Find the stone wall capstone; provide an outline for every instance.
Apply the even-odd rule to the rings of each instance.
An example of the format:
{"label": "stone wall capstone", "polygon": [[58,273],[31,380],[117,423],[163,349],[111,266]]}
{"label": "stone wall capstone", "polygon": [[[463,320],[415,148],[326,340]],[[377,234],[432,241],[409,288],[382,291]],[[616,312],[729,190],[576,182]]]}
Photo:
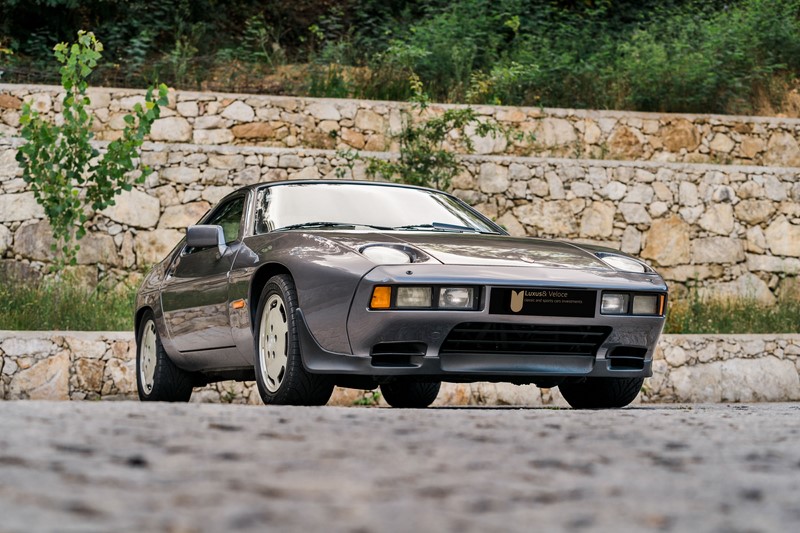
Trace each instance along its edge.
{"label": "stone wall capstone", "polygon": [[[503,139],[472,137],[478,154],[504,154],[531,156],[737,164],[800,167],[800,119],[714,115],[676,114],[558,109],[530,107],[472,106],[481,114],[513,129],[516,134],[510,143]],[[204,144],[239,144],[293,148],[350,149],[373,151],[396,150],[392,137],[401,130],[408,103],[181,91],[171,91],[168,105],[154,125],[150,137],[151,141]],[[0,84],[0,136],[18,136],[20,109],[23,101],[31,101],[33,108],[52,119],[59,113],[63,90],[57,86]],[[122,117],[143,99],[144,90],[93,88],[89,92],[95,117],[94,128],[98,140],[115,140],[125,126]],[[433,104],[425,112],[435,114],[446,108],[459,106]]]}
{"label": "stone wall capstone", "polygon": [[[800,335],[662,335],[654,357],[653,377],[647,379],[637,402],[740,402],[800,400]],[[126,332],[34,332],[0,331],[0,400],[24,399],[73,400],[94,399],[136,399],[135,350],[133,334]],[[444,384],[435,405],[567,405],[557,389],[540,389],[532,385],[481,383],[469,384]],[[192,401],[261,404],[254,382],[221,382],[194,390]],[[369,396],[364,391],[337,389],[330,403],[334,405],[350,405]]]}
{"label": "stone wall capstone", "polygon": [[[453,193],[505,226],[512,235],[566,238],[605,245],[645,258],[666,277],[675,296],[682,296],[687,285],[696,285],[703,295],[719,297],[744,296],[769,304],[782,294],[797,294],[800,263],[800,169],[747,166],[562,159],[475,155],[461,157],[463,172],[453,180]],[[259,147],[145,143],[141,159],[156,170],[145,183],[118,197],[117,204],[96,215],[91,222],[91,232],[81,243],[77,270],[83,280],[96,283],[99,277],[137,282],[142,270],[162,258],[179,241],[185,228],[198,220],[208,208],[239,185],[290,179],[337,178],[337,168],[348,178],[366,179],[363,161],[351,168],[335,151]],[[21,177],[14,155],[20,139],[0,139],[0,270],[33,276],[52,260],[50,227]],[[386,153],[364,153],[366,157],[394,157]]]}

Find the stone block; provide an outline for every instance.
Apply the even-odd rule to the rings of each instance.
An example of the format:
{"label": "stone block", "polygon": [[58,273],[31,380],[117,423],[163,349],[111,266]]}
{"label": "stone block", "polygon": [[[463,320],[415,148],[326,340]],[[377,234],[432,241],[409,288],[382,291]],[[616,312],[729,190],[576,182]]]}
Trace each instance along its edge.
{"label": "stone block", "polygon": [[630,189],[624,199],[624,202],[643,204],[648,204],[652,202],[655,194],[652,186],[648,185],[637,184]]}
{"label": "stone block", "polygon": [[663,145],[669,152],[679,153],[683,148],[688,152],[692,152],[699,146],[701,139],[700,134],[695,125],[685,119],[677,119],[672,121],[666,126],[662,128],[660,134]]}
{"label": "stone block", "polygon": [[273,137],[275,133],[274,129],[268,122],[250,122],[250,123],[234,125],[231,129],[233,136],[238,139],[246,139],[250,140],[259,139],[269,139]]}
{"label": "stone block", "polygon": [[718,203],[712,205],[706,209],[705,213],[701,217],[698,222],[699,226],[707,231],[721,235],[728,235],[732,233],[734,228],[733,208],[731,204],[727,203]]}
{"label": "stone block", "polygon": [[178,142],[189,142],[192,138],[192,127],[187,120],[181,117],[169,117],[165,118],[160,118],[154,121],[149,136],[150,140],[155,141]]}
{"label": "stone block", "polygon": [[549,117],[541,120],[535,132],[536,138],[536,143],[546,149],[549,149],[571,145],[577,141],[577,135],[573,126],[567,119]]}
{"label": "stone block", "polygon": [[796,167],[800,166],[800,147],[794,136],[785,132],[776,132],[771,135],[768,142],[766,151],[763,157],[765,163],[769,165],[789,167]]}
{"label": "stone block", "polygon": [[756,275],[751,273],[747,273],[733,281],[716,283],[699,289],[698,293],[701,298],[707,298],[725,301],[751,300],[763,305],[773,306],[776,300],[768,285]]}
{"label": "stone block", "polygon": [[9,387],[9,399],[15,399],[24,398],[38,400],[69,400],[70,359],[68,351],[63,351],[55,355],[50,356],[17,373],[11,380]]}
{"label": "stone block", "polygon": [[0,108],[20,110],[22,106],[22,100],[12,95],[8,94],[0,94]]}
{"label": "stone block", "polygon": [[104,233],[95,232],[87,234],[84,238],[76,243],[81,246],[77,253],[76,258],[78,264],[87,265],[103,264],[114,266],[121,266],[121,261],[113,237]]}
{"label": "stone block", "polygon": [[306,106],[305,111],[318,120],[323,120],[338,121],[342,118],[340,112],[334,104],[325,102],[315,102]]}
{"label": "stone block", "polygon": [[230,155],[216,154],[210,154],[208,158],[208,165],[213,168],[228,170],[239,170],[243,169],[245,165],[244,156],[239,154]]}
{"label": "stone block", "polygon": [[774,203],[768,200],[754,199],[747,199],[739,202],[736,206],[734,210],[737,218],[748,224],[755,225],[765,222],[774,214],[775,210]]}
{"label": "stone block", "polygon": [[616,209],[613,204],[606,202],[593,202],[589,207],[584,210],[581,218],[580,233],[582,237],[610,237],[613,231],[613,225]]}
{"label": "stone block", "polygon": [[735,142],[727,135],[723,133],[717,133],[709,144],[709,148],[714,151],[724,153],[730,153],[735,146]]}
{"label": "stone block", "polygon": [[555,201],[547,201],[535,200],[531,203],[516,207],[513,211],[519,221],[527,226],[531,226],[540,230],[545,234],[560,237],[567,237],[575,234],[578,230],[569,202],[563,200]]}
{"label": "stone block", "polygon": [[11,231],[4,225],[0,225],[0,258],[4,255],[6,251],[11,245],[13,239],[13,235]]}
{"label": "stone block", "polygon": [[43,208],[36,202],[33,192],[24,192],[15,194],[0,194],[0,222],[26,221],[33,219],[42,218],[45,216]]}
{"label": "stone block", "polygon": [[98,394],[102,392],[103,379],[103,375],[105,367],[105,362],[101,360],[95,359],[80,358],[73,364],[77,388],[85,392],[92,392]]}
{"label": "stone block", "polygon": [[497,219],[497,223],[505,228],[510,235],[518,237],[526,236],[525,228],[520,223],[513,214],[509,211]]}
{"label": "stone block", "polygon": [[800,257],[800,225],[791,224],[784,216],[780,216],[768,226],[765,232],[766,242],[772,254],[796,257]]}
{"label": "stone block", "polygon": [[155,229],[157,230],[141,232],[136,236],[134,243],[134,249],[136,254],[137,264],[140,267],[147,267],[162,260],[183,237],[182,233],[173,229]]}
{"label": "stone block", "polygon": [[235,101],[225,108],[221,115],[224,118],[238,122],[249,122],[253,121],[255,117],[255,113],[252,107],[240,101]]}
{"label": "stone block", "polygon": [[160,203],[159,198],[133,188],[131,191],[124,191],[119,195],[115,197],[115,205],[110,206],[101,212],[103,215],[116,222],[130,226],[142,228],[154,228],[158,221],[160,213]]}
{"label": "stone block", "polygon": [[195,129],[193,133],[193,141],[195,144],[206,145],[212,145],[227,144],[232,142],[234,138],[233,133],[227,129],[215,129],[199,130]]}
{"label": "stone block", "polygon": [[52,229],[48,221],[43,220],[37,222],[25,223],[19,226],[14,236],[14,252],[25,258],[37,261],[51,261],[55,259],[55,252],[51,249],[55,242],[52,233]]}
{"label": "stone block", "polygon": [[201,201],[167,207],[159,221],[158,228],[170,228],[185,229],[190,225],[195,224],[201,219],[210,208],[209,202]]}
{"label": "stone block", "polygon": [[690,226],[678,216],[673,215],[667,218],[655,220],[646,234],[645,241],[645,246],[642,252],[642,258],[654,260],[660,266],[668,266],[688,263],[690,256]]}
{"label": "stone block", "polygon": [[202,192],[201,198],[208,202],[212,205],[216,205],[221,199],[235,190],[234,187],[226,186],[210,186],[204,188]]}
{"label": "stone block", "polygon": [[508,172],[508,168],[494,163],[487,162],[481,164],[477,182],[481,191],[491,194],[496,193],[501,193],[506,191],[509,185]]}
{"label": "stone block", "polygon": [[765,150],[766,144],[762,139],[757,137],[747,136],[740,142],[740,154],[745,158],[752,159]]}
{"label": "stone block", "polygon": [[639,158],[642,156],[644,149],[642,135],[637,131],[626,126],[619,125],[608,139],[608,148],[610,153],[613,157],[631,160]]}
{"label": "stone block", "polygon": [[643,205],[634,203],[626,203],[624,202],[619,204],[619,210],[622,214],[627,224],[650,224],[651,219],[647,211]]}
{"label": "stone block", "polygon": [[744,249],[741,240],[727,237],[710,237],[692,240],[692,259],[694,263],[734,264],[745,260]]}
{"label": "stone block", "polygon": [[385,122],[383,117],[377,113],[369,109],[362,109],[364,108],[358,110],[355,116],[355,127],[363,131],[371,131],[379,133],[384,133],[385,127]]}
{"label": "stone block", "polygon": [[77,336],[65,335],[64,340],[72,355],[73,360],[78,358],[89,359],[101,359],[104,355],[107,349],[106,341],[99,339],[95,339],[93,333],[87,333],[83,334],[79,333],[80,337]]}

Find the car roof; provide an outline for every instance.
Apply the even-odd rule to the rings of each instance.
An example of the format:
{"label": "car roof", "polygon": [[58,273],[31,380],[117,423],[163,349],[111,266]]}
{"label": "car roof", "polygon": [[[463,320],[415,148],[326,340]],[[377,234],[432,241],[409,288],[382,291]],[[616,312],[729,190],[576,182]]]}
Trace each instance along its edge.
{"label": "car roof", "polygon": [[371,181],[366,180],[328,179],[318,179],[314,180],[288,180],[269,182],[263,182],[245,186],[236,191],[249,190],[253,190],[268,187],[288,185],[318,184],[335,185],[364,185],[388,187],[420,190],[434,192],[449,195],[447,192],[431,188],[412,185],[393,182]]}

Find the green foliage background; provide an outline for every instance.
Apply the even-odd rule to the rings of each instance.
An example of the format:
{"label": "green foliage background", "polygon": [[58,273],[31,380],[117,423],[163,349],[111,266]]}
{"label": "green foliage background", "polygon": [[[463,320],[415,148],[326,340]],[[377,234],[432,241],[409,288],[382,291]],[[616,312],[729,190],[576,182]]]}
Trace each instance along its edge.
{"label": "green foliage background", "polygon": [[[0,0],[0,45],[14,54],[0,54],[0,81],[45,81],[39,68],[55,43],[71,38],[80,27],[93,30],[109,51],[95,78],[108,85],[144,86],[156,79],[181,88],[211,88],[314,95],[405,100],[412,96],[407,78],[416,73],[434,101],[671,111],[746,113],[768,104],[779,108],[786,91],[795,86],[800,68],[800,0],[427,0],[297,0],[291,3],[278,0],[179,0],[173,3],[150,0]],[[302,64],[300,71],[286,73],[281,66]]]}

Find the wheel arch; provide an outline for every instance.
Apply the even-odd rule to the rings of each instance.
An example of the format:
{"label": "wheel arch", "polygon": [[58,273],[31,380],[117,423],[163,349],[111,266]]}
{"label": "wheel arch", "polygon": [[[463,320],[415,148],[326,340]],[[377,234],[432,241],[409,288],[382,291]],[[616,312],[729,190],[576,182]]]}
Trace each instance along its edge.
{"label": "wheel arch", "polygon": [[145,305],[137,310],[135,314],[134,321],[134,336],[138,341],[138,334],[144,315],[149,311],[155,315],[155,311],[149,305]]}
{"label": "wheel arch", "polygon": [[248,305],[250,310],[251,328],[255,332],[256,316],[258,308],[258,300],[262,291],[269,279],[276,275],[284,274],[288,275],[294,279],[291,273],[287,267],[279,263],[268,263],[259,267],[257,271],[253,275],[248,296]]}

